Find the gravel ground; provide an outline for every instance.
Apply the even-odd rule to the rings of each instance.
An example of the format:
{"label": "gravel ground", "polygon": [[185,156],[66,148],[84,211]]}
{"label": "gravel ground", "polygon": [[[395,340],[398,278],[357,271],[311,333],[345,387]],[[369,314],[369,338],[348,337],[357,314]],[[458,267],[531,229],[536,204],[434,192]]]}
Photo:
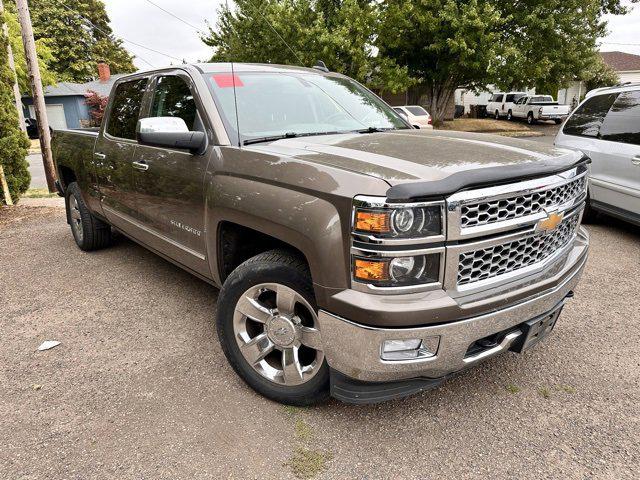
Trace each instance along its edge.
{"label": "gravel ground", "polygon": [[[505,354],[463,374],[435,390],[406,399],[375,406],[350,406],[333,401],[313,409],[286,408],[257,396],[239,380],[225,361],[212,327],[218,291],[127,240],[119,239],[113,248],[88,255],[74,246],[60,208],[25,206],[0,211],[0,479],[293,478],[480,478],[637,478],[640,467],[640,333],[640,235],[635,228],[611,220],[591,227],[592,251],[583,280],[574,299],[566,307],[553,336],[525,355]],[[35,350],[43,340],[60,340],[62,345],[43,353]]]}

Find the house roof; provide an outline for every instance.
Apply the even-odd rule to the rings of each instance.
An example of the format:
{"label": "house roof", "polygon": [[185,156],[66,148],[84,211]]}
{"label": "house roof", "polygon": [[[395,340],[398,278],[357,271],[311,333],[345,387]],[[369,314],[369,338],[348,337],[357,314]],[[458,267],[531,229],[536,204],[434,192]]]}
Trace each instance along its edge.
{"label": "house roof", "polygon": [[55,85],[47,86],[44,90],[45,97],[76,96],[83,96],[90,90],[94,91],[103,96],[108,96],[115,81],[126,74],[116,74],[111,76],[107,82],[103,82],[99,80],[94,80],[90,82],[83,83],[65,82],[60,82]]}
{"label": "house roof", "polygon": [[600,52],[601,57],[605,63],[617,72],[632,71],[640,71],[640,55],[636,55],[618,51],[613,51],[609,52]]}

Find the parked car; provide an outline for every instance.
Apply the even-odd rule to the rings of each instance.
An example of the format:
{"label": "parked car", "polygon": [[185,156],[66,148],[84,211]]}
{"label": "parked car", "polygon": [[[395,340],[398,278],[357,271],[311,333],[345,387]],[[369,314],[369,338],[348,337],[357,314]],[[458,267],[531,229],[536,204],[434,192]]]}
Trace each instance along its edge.
{"label": "parked car", "polygon": [[551,333],[564,303],[578,283],[587,257],[588,238],[580,223],[586,192],[586,158],[579,152],[507,138],[457,132],[415,130],[374,94],[344,75],[312,69],[267,65],[223,63],[179,66],[124,76],[115,82],[100,131],[55,131],[53,141],[54,158],[72,235],[80,249],[87,251],[109,246],[112,228],[220,289],[215,328],[228,362],[248,385],[267,397],[287,404],[306,405],[324,400],[329,394],[344,401],[359,403],[389,400],[438,385],[452,374],[508,350],[522,353]]}
{"label": "parked car", "polygon": [[510,92],[506,93],[496,93],[492,95],[486,107],[487,115],[493,115],[495,119],[506,118],[509,110],[513,108],[513,104],[520,98],[526,95],[526,92]]}
{"label": "parked car", "polygon": [[526,119],[528,124],[532,124],[540,120],[552,120],[558,125],[566,118],[570,111],[570,106],[566,105],[561,105],[554,101],[552,96],[548,95],[533,95],[519,98],[507,112],[507,119],[519,118]]}
{"label": "parked car", "polygon": [[555,146],[575,149],[587,154],[591,159],[586,217],[592,219],[596,211],[603,212],[640,225],[640,84],[602,89],[588,96],[569,117],[555,139]]}
{"label": "parked car", "polygon": [[421,106],[414,105],[412,106],[397,106],[392,108],[409,122],[414,128],[423,129],[433,129],[431,115]]}

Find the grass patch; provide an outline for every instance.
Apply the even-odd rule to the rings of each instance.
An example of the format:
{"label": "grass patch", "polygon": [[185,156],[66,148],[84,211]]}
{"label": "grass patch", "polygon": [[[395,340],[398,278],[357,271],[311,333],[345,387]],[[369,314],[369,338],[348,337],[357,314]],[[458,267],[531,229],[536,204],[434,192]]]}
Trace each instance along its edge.
{"label": "grass patch", "polygon": [[34,188],[26,191],[20,198],[53,198],[58,197],[58,193],[51,193],[45,188]]}
{"label": "grass patch", "polygon": [[516,394],[520,392],[521,390],[520,388],[515,385],[510,384],[505,387],[505,388],[508,393],[512,394]]}
{"label": "grass patch", "polygon": [[547,387],[543,387],[538,390],[538,391],[541,396],[546,399],[550,398],[551,394],[551,392],[549,388]]}
{"label": "grass patch", "polygon": [[283,405],[282,408],[284,413],[287,415],[292,417],[301,412],[301,408],[289,405]]}
{"label": "grass patch", "polygon": [[576,393],[576,389],[573,387],[569,385],[562,385],[558,388],[561,390],[565,392],[565,393],[572,394]]}
{"label": "grass patch", "polygon": [[296,478],[301,479],[310,479],[314,477],[325,470],[327,461],[331,459],[331,455],[315,450],[309,449],[305,447],[297,447],[287,464],[291,469]]}
{"label": "grass patch", "polygon": [[298,440],[306,442],[312,439],[313,433],[312,427],[303,420],[298,417],[295,422],[295,434]]}

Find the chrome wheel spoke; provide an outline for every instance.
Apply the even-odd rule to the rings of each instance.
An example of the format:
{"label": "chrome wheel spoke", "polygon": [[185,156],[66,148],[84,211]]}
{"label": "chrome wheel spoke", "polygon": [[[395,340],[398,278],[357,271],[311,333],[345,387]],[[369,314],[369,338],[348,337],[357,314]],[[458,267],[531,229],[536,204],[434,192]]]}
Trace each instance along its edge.
{"label": "chrome wheel spoke", "polygon": [[296,293],[292,289],[278,284],[278,288],[276,292],[276,301],[278,312],[281,315],[293,316],[294,312],[294,308],[296,303],[297,297]]}
{"label": "chrome wheel spoke", "polygon": [[292,385],[302,383],[303,380],[302,375],[302,371],[298,356],[298,348],[296,347],[282,349],[282,363],[284,380],[286,384]]}
{"label": "chrome wheel spoke", "polygon": [[273,316],[271,310],[265,306],[261,305],[259,301],[245,294],[246,295],[241,296],[236,306],[236,310],[246,317],[260,323],[264,323]]}
{"label": "chrome wheel spoke", "polygon": [[273,351],[275,346],[269,339],[266,333],[261,333],[240,347],[243,355],[251,365],[255,365],[264,359],[267,355]]}
{"label": "chrome wheel spoke", "polygon": [[80,213],[78,209],[76,208],[72,208],[70,214],[72,219],[73,219],[79,222],[81,219]]}
{"label": "chrome wheel spoke", "polygon": [[301,334],[301,338],[300,340],[302,344],[310,348],[317,350],[321,350],[322,346],[320,333],[318,329],[302,326],[298,328],[300,328]]}

